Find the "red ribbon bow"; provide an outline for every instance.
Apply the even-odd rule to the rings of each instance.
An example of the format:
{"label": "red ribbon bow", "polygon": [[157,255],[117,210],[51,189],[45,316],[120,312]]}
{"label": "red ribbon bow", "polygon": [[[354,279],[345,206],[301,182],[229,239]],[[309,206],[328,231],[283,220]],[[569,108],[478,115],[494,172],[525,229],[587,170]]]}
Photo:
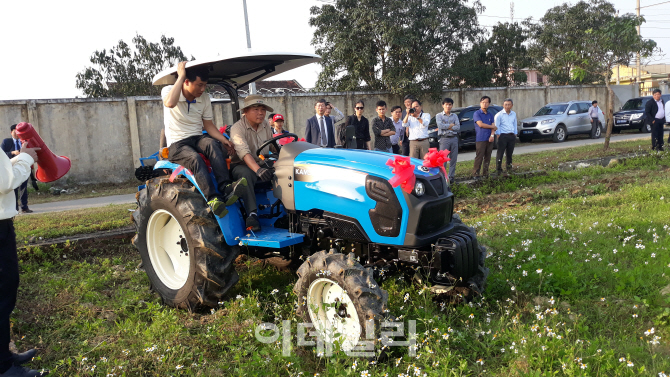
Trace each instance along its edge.
{"label": "red ribbon bow", "polygon": [[414,171],[415,165],[411,164],[410,157],[404,156],[395,156],[394,158],[387,161],[386,165],[393,168],[392,172],[395,176],[388,180],[392,187],[396,187],[400,185],[402,190],[410,194],[414,189],[416,178]]}
{"label": "red ribbon bow", "polygon": [[451,161],[448,155],[451,152],[447,150],[438,151],[437,148],[430,148],[428,153],[424,156],[423,167],[433,168],[437,167],[442,171],[445,177],[447,176],[446,171],[444,165],[447,161]]}

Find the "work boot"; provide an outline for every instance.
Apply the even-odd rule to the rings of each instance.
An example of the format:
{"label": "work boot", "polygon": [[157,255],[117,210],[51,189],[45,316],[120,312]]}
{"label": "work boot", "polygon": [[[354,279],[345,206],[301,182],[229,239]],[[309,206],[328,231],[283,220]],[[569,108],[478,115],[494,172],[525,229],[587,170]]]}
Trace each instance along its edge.
{"label": "work boot", "polygon": [[12,361],[14,365],[18,365],[19,366],[24,364],[27,362],[31,361],[36,354],[37,354],[37,350],[36,349],[32,349],[30,350],[20,354],[12,353]]}
{"label": "work boot", "polygon": [[247,187],[247,181],[244,177],[231,184],[227,185],[224,189],[224,201],[227,206],[231,205],[237,201],[243,194]]}
{"label": "work boot", "polygon": [[261,227],[258,218],[256,214],[253,214],[246,218],[246,229],[249,230],[249,229],[253,231],[253,232],[257,232],[261,230]]}
{"label": "work boot", "polygon": [[44,371],[33,370],[23,367],[14,365],[4,373],[0,374],[0,377],[38,377],[45,376],[50,372]]}
{"label": "work boot", "polygon": [[228,213],[225,202],[218,197],[215,197],[215,198],[211,200],[207,203],[212,210],[215,215],[221,218],[221,217],[225,217]]}

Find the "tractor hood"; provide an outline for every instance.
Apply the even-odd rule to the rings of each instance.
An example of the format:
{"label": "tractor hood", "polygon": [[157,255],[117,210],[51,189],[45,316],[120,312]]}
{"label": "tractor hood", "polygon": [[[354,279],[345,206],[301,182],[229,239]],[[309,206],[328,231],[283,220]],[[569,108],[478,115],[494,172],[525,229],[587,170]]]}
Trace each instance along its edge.
{"label": "tractor hood", "polygon": [[320,148],[305,142],[295,142],[284,145],[275,164],[274,196],[281,200],[287,210],[303,213],[321,213],[332,222],[336,233],[340,231],[351,234],[343,238],[371,242],[391,244],[419,244],[441,231],[450,223],[453,205],[453,195],[449,192],[446,180],[439,168],[426,168],[422,166],[422,160],[412,159],[417,188],[421,182],[425,191],[420,194],[404,192],[400,186],[392,187],[389,180],[395,176],[387,162],[396,156],[390,153],[334,148]]}
{"label": "tractor hood", "polygon": [[[333,170],[328,168],[347,171],[351,174],[371,174],[388,180],[393,178],[392,167],[386,165],[388,161],[394,159],[394,155],[390,153],[371,151],[345,149],[319,148],[315,148],[304,151],[297,156],[294,163],[295,167],[302,166],[323,167],[324,171]],[[441,170],[437,168],[426,168],[422,166],[423,161],[418,159],[412,159],[415,175],[428,178],[438,175]]]}

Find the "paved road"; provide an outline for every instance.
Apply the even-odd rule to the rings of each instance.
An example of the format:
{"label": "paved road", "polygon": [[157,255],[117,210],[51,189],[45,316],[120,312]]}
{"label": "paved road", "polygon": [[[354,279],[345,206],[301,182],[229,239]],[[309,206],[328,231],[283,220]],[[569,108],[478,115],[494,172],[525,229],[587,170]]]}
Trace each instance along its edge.
{"label": "paved road", "polygon": [[118,195],[102,197],[80,199],[30,205],[30,209],[32,209],[34,214],[50,212],[55,212],[62,211],[85,208],[98,207],[115,204],[135,203],[135,194],[128,194],[124,195]]}
{"label": "paved road", "polygon": [[[135,194],[128,194],[126,195],[121,195],[65,201],[31,205],[30,207],[35,214],[40,213],[64,211],[75,209],[105,206],[111,204],[135,203]],[[554,143],[550,141],[535,141],[531,143],[522,144],[515,149],[514,155],[551,150],[568,148],[585,145],[604,143],[604,137],[599,139],[591,139],[579,136],[562,143]],[[611,142],[618,141],[642,139],[647,140],[650,147],[650,134],[628,133],[612,135]],[[467,148],[466,151],[459,153],[458,161],[467,161],[474,160],[475,155],[474,148]],[[667,140],[668,133],[666,130],[664,140]]]}

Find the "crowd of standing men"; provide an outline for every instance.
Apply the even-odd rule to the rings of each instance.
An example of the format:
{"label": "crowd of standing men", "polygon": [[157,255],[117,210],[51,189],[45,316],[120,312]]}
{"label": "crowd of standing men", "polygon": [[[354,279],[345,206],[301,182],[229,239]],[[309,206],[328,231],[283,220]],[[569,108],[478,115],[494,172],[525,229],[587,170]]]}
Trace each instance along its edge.
{"label": "crowd of standing men", "polygon": [[[453,182],[458,158],[460,122],[458,115],[452,112],[454,101],[450,98],[443,98],[442,103],[443,110],[432,119],[430,114],[423,111],[422,101],[408,94],[403,101],[404,109],[397,105],[390,107],[390,117],[387,116],[388,106],[384,100],[377,101],[375,108],[377,114],[371,122],[363,115],[366,103],[362,100],[356,101],[353,108],[354,114],[345,117],[342,112],[331,103],[322,98],[315,103],[315,115],[306,120],[305,141],[323,147],[341,147],[355,149],[380,151],[423,159],[430,149],[429,136],[431,121],[435,122],[439,141],[439,150],[449,150],[448,175],[449,181]],[[474,115],[476,138],[476,151],[475,164],[472,174],[476,179],[488,176],[491,156],[496,134],[498,138],[498,152],[496,158],[497,173],[502,175],[502,160],[506,155],[506,172],[512,171],[512,157],[518,132],[516,113],[512,111],[513,103],[512,99],[505,99],[503,106],[503,110],[494,116],[487,110],[492,100],[487,96],[483,96],[480,101],[480,108]],[[270,114],[269,121],[277,134],[283,131],[284,120],[282,114]],[[374,145],[371,144],[371,130],[375,137]],[[344,124],[335,124],[345,118]]]}

